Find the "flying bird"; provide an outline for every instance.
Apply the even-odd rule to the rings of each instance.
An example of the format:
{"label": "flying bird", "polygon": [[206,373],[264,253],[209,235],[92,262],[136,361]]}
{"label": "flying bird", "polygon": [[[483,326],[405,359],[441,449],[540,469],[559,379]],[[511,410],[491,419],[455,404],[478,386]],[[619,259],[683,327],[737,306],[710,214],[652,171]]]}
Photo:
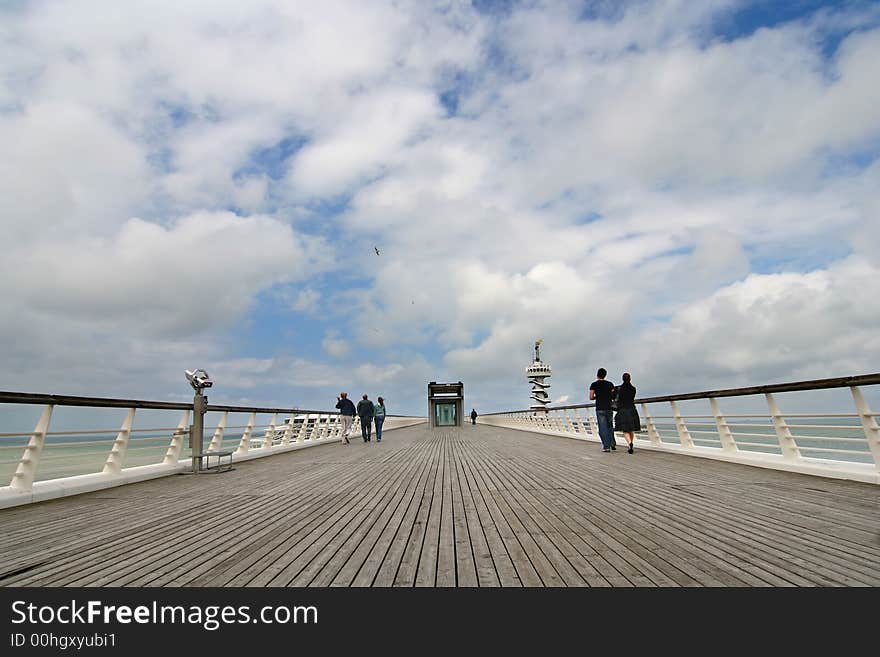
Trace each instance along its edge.
{"label": "flying bird", "polygon": [[379,249],[375,246],[374,245],[374,249],[377,256],[381,254],[380,253]]}

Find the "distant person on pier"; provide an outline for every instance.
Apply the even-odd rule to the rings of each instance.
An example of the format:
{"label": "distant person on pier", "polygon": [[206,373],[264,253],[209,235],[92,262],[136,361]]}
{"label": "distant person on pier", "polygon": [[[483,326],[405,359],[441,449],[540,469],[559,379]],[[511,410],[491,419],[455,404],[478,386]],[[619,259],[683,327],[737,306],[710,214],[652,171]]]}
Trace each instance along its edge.
{"label": "distant person on pier", "polygon": [[374,419],[376,430],[377,443],[382,441],[382,428],[386,415],[386,410],[383,397],[379,396],[377,402],[374,406]]}
{"label": "distant person on pier", "polygon": [[589,399],[596,401],[595,409],[599,432],[604,452],[609,452],[616,449],[612,420],[613,413],[611,404],[613,392],[616,387],[610,382],[605,380],[607,373],[606,368],[599,368],[597,372],[597,380],[590,385],[589,392]]}
{"label": "distant person on pier", "polygon": [[343,439],[346,444],[350,443],[349,439],[354,418],[356,411],[354,404],[347,396],[347,392],[341,392],[337,399],[336,408],[340,410],[340,414],[342,425],[342,431]]}
{"label": "distant person on pier", "polygon": [[362,435],[364,442],[371,442],[371,429],[375,410],[373,402],[368,399],[368,395],[364,393],[362,400],[358,402],[357,409],[357,414],[360,419]]}
{"label": "distant person on pier", "polygon": [[476,423],[476,419],[478,415],[474,408],[472,411],[470,415],[472,422],[473,425],[477,424]]}
{"label": "distant person on pier", "polygon": [[636,394],[636,389],[631,383],[631,373],[624,373],[622,377],[623,383],[616,388],[616,395],[618,410],[615,416],[615,427],[616,431],[622,432],[628,444],[628,453],[632,455],[634,448],[634,432],[641,430],[640,418],[634,402]]}

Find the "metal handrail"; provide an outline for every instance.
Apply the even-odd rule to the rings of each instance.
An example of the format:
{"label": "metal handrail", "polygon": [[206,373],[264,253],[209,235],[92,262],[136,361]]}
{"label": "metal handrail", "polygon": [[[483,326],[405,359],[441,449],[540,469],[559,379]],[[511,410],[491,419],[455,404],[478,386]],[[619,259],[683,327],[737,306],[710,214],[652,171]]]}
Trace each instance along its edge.
{"label": "metal handrail", "polygon": [[[641,430],[636,430],[639,444],[651,449],[826,476],[839,476],[880,484],[880,414],[871,409],[859,386],[880,385],[880,373],[855,376],[640,398],[634,400],[640,406]],[[532,432],[596,441],[600,440],[600,418],[588,412],[583,419],[578,409],[593,409],[595,402],[534,409],[486,413],[480,416],[480,422]],[[773,395],[782,392],[808,392],[834,388],[849,388],[855,408],[851,413],[783,413]],[[723,414],[718,399],[750,395],[765,397],[766,409],[765,413]],[[701,410],[691,415],[681,412],[677,402],[687,400],[708,402],[712,414]],[[654,415],[657,405],[667,403],[672,415]],[[840,418],[855,421],[852,425],[843,424]],[[829,420],[831,424],[817,424],[818,419]],[[848,432],[864,434],[857,438]],[[603,440],[607,449],[608,433]]]}
{"label": "metal handrail", "polygon": [[[181,457],[184,448],[192,450],[193,472],[199,471],[197,454],[206,452],[201,438],[185,446],[186,436],[198,436],[200,432],[213,431],[207,451],[219,449],[230,442],[239,444],[234,452],[239,459],[249,459],[341,439],[342,424],[337,410],[235,406],[222,404],[206,405],[196,404],[196,400],[208,401],[199,395],[190,403],[0,391],[0,404],[43,405],[43,411],[33,431],[3,432],[0,438],[26,438],[27,445],[0,445],[0,452],[7,454],[12,450],[19,450],[21,457],[16,461],[4,458],[0,464],[11,479],[9,486],[0,486],[0,507],[32,502],[39,489],[39,500],[127,483],[131,481],[177,473],[185,461]],[[55,406],[87,407],[93,409],[118,409],[127,411],[121,427],[114,429],[78,429],[66,431],[49,431]],[[133,427],[135,415],[139,409],[183,411],[178,427]],[[423,421],[424,417],[389,414],[386,431]],[[237,427],[225,424],[229,413],[249,414],[248,424]],[[205,426],[200,413],[219,412],[223,416],[215,427]],[[63,439],[74,436],[94,437],[78,442]],[[53,437],[62,437],[63,442],[49,442]],[[13,474],[8,466],[18,463]]]}
{"label": "metal handrail", "polygon": [[[635,404],[706,399],[775,393],[840,388],[880,384],[880,373],[870,374],[776,384],[686,393],[635,399]],[[578,409],[595,407],[595,403],[546,407],[548,411]],[[509,413],[535,412],[533,408],[482,414],[488,416]]]}

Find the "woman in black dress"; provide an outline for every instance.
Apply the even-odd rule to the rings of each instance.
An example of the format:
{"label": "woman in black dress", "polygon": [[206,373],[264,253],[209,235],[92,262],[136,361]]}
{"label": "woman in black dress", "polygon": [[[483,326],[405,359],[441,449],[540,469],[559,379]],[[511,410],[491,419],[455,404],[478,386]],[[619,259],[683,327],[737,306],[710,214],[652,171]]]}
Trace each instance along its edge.
{"label": "woman in black dress", "polygon": [[631,383],[631,377],[630,373],[623,373],[623,383],[615,390],[618,409],[615,418],[615,430],[623,433],[628,445],[628,453],[633,454],[634,432],[641,430],[640,419],[634,403],[636,389]]}

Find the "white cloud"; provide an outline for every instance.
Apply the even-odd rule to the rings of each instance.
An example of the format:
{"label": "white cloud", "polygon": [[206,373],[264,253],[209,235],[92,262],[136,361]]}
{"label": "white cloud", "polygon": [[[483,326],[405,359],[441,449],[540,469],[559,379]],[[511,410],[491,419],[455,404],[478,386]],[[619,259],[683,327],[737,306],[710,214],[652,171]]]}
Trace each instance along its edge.
{"label": "white cloud", "polygon": [[316,136],[315,141],[300,151],[294,163],[290,178],[291,184],[298,193],[307,197],[340,194],[361,179],[378,173],[381,166],[409,140],[417,136],[420,129],[440,113],[433,95],[429,91],[381,90],[349,98],[341,115],[325,128],[330,134]]}
{"label": "white cloud", "polygon": [[[532,3],[514,6],[507,17],[481,16],[470,3],[375,2],[255,3],[112,3],[95,1],[84,4],[43,3],[5,12],[0,36],[9,53],[0,64],[0,215],[6,252],[0,270],[7,284],[0,310],[5,387],[43,389],[47,380],[81,393],[127,386],[119,371],[131,362],[147,392],[177,390],[180,364],[212,363],[225,394],[269,401],[287,390],[298,400],[331,401],[341,387],[383,388],[391,408],[423,411],[426,380],[464,380],[471,405],[512,407],[529,403],[524,373],[535,338],[544,338],[557,398],[581,401],[597,365],[632,370],[642,389],[690,388],[876,368],[875,315],[867,302],[878,267],[880,87],[873,83],[880,42],[876,9],[829,11],[730,41],[712,37],[711,28],[736,2],[639,2],[623,5],[599,20],[576,20],[576,4]],[[820,48],[826,35],[840,28],[852,29],[829,60]],[[318,345],[334,362],[324,363],[302,345]],[[450,115],[439,98],[446,91],[459,111]],[[685,380],[670,382],[665,373],[679,369]]]}
{"label": "white cloud", "polygon": [[348,341],[338,338],[338,331],[332,330],[326,333],[322,342],[322,347],[326,353],[335,358],[341,358],[349,354],[351,350],[351,346]]}
{"label": "white cloud", "polygon": [[[324,245],[318,240],[294,234],[288,226],[268,217],[238,217],[232,214],[203,212],[184,217],[168,228],[138,219],[129,220],[110,238],[84,237],[63,241],[46,240],[33,248],[16,252],[7,257],[0,268],[11,289],[10,307],[20,304],[43,316],[86,321],[108,329],[115,326],[138,335],[174,335],[189,336],[233,324],[245,314],[258,291],[274,284],[301,279],[325,262]],[[302,254],[300,258],[283,257],[295,253]]]}

